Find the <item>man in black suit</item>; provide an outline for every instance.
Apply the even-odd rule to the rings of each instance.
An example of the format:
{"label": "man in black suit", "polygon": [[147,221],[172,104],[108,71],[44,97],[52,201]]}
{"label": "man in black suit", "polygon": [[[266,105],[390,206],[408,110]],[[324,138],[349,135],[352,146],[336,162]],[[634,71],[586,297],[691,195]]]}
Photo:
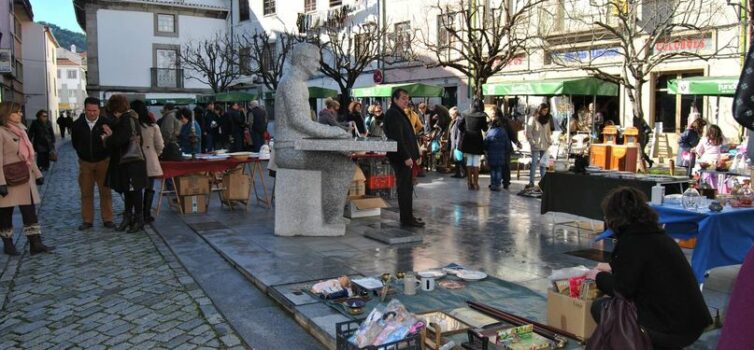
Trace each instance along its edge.
{"label": "man in black suit", "polygon": [[386,153],[396,177],[401,226],[408,227],[424,227],[424,222],[413,216],[413,192],[412,167],[416,165],[419,158],[419,150],[413,129],[406,115],[403,110],[408,107],[410,99],[407,91],[403,89],[396,89],[392,94],[390,107],[384,117],[383,128],[386,137],[397,142],[397,151]]}

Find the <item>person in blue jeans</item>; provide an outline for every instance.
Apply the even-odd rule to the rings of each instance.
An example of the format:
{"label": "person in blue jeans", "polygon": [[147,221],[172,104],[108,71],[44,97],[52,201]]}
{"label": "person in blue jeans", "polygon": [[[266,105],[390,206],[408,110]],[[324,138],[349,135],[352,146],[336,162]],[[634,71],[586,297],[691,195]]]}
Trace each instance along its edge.
{"label": "person in blue jeans", "polygon": [[507,132],[503,126],[501,120],[496,118],[492,120],[491,128],[487,133],[484,139],[484,146],[487,156],[487,160],[490,170],[491,179],[489,188],[493,191],[500,191],[503,176],[504,166],[509,154],[513,151],[511,142]]}
{"label": "person in blue jeans", "polygon": [[529,183],[525,188],[531,188],[535,186],[534,182],[536,167],[539,166],[540,170],[540,178],[545,175],[546,167],[539,164],[542,162],[547,163],[539,159],[544,156],[551,143],[551,135],[554,128],[553,118],[549,111],[550,109],[548,103],[542,103],[537,110],[536,114],[530,117],[527,123],[526,132],[526,136],[531,148],[531,169],[529,175]]}

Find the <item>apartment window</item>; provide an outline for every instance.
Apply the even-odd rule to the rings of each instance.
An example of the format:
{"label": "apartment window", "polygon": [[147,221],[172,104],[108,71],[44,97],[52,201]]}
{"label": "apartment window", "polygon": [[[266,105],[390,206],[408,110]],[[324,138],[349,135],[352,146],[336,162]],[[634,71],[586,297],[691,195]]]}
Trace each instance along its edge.
{"label": "apartment window", "polygon": [[273,70],[274,61],[277,55],[276,50],[276,43],[272,42],[266,45],[263,51],[262,60],[261,65],[263,70],[269,71]]}
{"label": "apartment window", "polygon": [[67,78],[70,79],[76,79],[77,77],[77,71],[75,70],[68,70],[67,73]]}
{"label": "apartment window", "polygon": [[239,54],[239,58],[240,70],[242,74],[247,75],[251,75],[251,50],[248,46],[240,49]]}
{"label": "apartment window", "polygon": [[14,17],[14,28],[15,26],[14,32],[15,36],[20,40],[22,39],[22,28],[21,21],[16,17]]}
{"label": "apartment window", "polygon": [[76,97],[76,91],[74,90],[70,90],[68,91],[69,93],[69,97],[74,98],[72,97]]}
{"label": "apartment window", "polygon": [[240,21],[250,20],[250,13],[249,0],[239,0],[239,17]]}
{"label": "apartment window", "polygon": [[316,0],[304,0],[304,4],[305,12],[309,12],[316,11]]}
{"label": "apartment window", "polygon": [[276,10],[275,5],[276,0],[263,0],[263,13],[265,16],[275,14]]}
{"label": "apartment window", "polygon": [[361,57],[365,55],[368,51],[369,47],[369,33],[364,33],[362,34],[356,34],[354,38],[355,42],[355,54],[357,57]]}
{"label": "apartment window", "polygon": [[454,40],[454,36],[452,33],[455,29],[455,14],[446,14],[437,16],[438,36],[438,47],[449,47]]}
{"label": "apartment window", "polygon": [[58,79],[61,79],[62,77],[62,70],[60,69],[57,70],[57,75]]}
{"label": "apartment window", "polygon": [[395,52],[394,56],[399,59],[407,59],[410,55],[410,51],[411,47],[410,22],[406,21],[405,22],[395,23]]}
{"label": "apartment window", "polygon": [[330,7],[336,7],[342,5],[342,0],[330,0],[329,3]]}
{"label": "apartment window", "polygon": [[178,36],[178,25],[177,16],[173,14],[163,14],[159,13],[155,15],[155,36]]}

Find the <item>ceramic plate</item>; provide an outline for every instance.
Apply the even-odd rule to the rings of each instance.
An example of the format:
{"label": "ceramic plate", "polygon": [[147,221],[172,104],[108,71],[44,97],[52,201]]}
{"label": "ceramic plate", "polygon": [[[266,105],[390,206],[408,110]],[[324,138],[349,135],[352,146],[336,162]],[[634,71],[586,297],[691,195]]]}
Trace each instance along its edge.
{"label": "ceramic plate", "polygon": [[474,281],[483,279],[487,277],[487,274],[483,272],[479,271],[467,270],[463,270],[458,272],[457,276],[462,279],[469,281]]}
{"label": "ceramic plate", "polygon": [[446,276],[446,274],[444,271],[437,269],[433,270],[429,270],[418,272],[417,275],[421,277],[428,278],[440,278]]}
{"label": "ceramic plate", "polygon": [[252,155],[252,152],[234,152],[232,153],[227,153],[227,155],[232,157],[233,156],[247,156],[247,157]]}

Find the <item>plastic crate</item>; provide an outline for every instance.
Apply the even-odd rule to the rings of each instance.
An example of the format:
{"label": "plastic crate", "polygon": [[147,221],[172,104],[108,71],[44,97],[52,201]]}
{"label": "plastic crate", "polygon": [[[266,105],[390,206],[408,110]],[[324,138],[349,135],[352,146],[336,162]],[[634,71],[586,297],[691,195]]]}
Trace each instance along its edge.
{"label": "plastic crate", "polygon": [[384,175],[380,176],[368,176],[366,182],[366,188],[370,190],[389,189],[396,186],[395,185],[396,180],[394,175]]}
{"label": "plastic crate", "polygon": [[358,164],[359,166],[367,177],[372,176],[381,176],[394,175],[393,170],[389,162],[386,158],[365,158],[363,159],[359,159]]}
{"label": "plastic crate", "polygon": [[421,338],[420,333],[406,337],[402,340],[377,346],[366,346],[360,348],[348,341],[348,340],[356,331],[364,319],[360,319],[356,320],[336,323],[336,350],[421,350]]}
{"label": "plastic crate", "polygon": [[372,196],[378,196],[384,199],[397,199],[397,187],[392,187],[388,189],[367,189],[366,191],[367,195]]}

